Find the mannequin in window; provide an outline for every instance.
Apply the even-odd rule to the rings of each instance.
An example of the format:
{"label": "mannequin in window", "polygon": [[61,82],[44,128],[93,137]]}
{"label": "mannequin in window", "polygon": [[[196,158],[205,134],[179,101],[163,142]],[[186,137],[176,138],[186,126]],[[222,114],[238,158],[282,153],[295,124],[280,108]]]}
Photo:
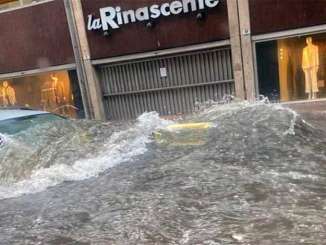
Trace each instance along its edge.
{"label": "mannequin in window", "polygon": [[62,83],[58,78],[58,77],[53,74],[51,74],[51,81],[52,79],[53,86],[55,90],[55,95],[57,106],[61,106],[65,104],[66,98],[64,92],[64,88]]}
{"label": "mannequin in window", "polygon": [[55,90],[56,106],[57,104],[56,112],[63,115],[67,115],[68,114],[66,105],[67,101],[65,94],[64,86],[62,82],[56,75],[52,74],[51,75],[51,79],[53,83],[53,86]]}
{"label": "mannequin in window", "polygon": [[303,50],[302,64],[302,68],[305,74],[305,91],[307,95],[308,93],[308,99],[316,99],[317,97],[317,93],[319,92],[318,87],[318,82],[317,75],[319,67],[319,50],[318,46],[317,46],[312,43],[312,38],[307,36],[306,41],[307,45]]}
{"label": "mannequin in window", "polygon": [[2,85],[1,94],[1,95],[3,102],[3,106],[12,106],[16,105],[16,94],[14,88],[9,85],[8,81],[4,81]]}
{"label": "mannequin in window", "polygon": [[41,89],[41,102],[43,106],[43,110],[52,112],[53,111],[57,108],[57,104],[55,88],[54,85],[55,85],[52,79],[47,79],[49,80],[46,80]]}
{"label": "mannequin in window", "polygon": [[41,95],[42,100],[43,110],[47,111],[54,112],[65,115],[66,113],[66,107],[65,109],[66,100],[64,88],[63,84],[55,74],[51,74],[49,79],[43,84],[42,89],[42,97]]}

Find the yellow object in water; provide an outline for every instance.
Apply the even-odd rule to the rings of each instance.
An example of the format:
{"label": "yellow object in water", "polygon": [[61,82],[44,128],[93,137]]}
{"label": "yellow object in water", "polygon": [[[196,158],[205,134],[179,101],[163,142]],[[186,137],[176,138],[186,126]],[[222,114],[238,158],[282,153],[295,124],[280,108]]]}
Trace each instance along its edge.
{"label": "yellow object in water", "polygon": [[167,129],[173,130],[184,129],[207,129],[213,127],[213,125],[214,124],[205,122],[206,123],[192,123],[178,124],[174,124],[167,127]]}
{"label": "yellow object in water", "polygon": [[165,145],[179,146],[196,145],[202,145],[206,143],[208,136],[208,129],[214,127],[214,123],[203,122],[205,123],[192,123],[176,124],[170,125],[165,128],[158,131],[154,133],[154,138],[157,143]]}

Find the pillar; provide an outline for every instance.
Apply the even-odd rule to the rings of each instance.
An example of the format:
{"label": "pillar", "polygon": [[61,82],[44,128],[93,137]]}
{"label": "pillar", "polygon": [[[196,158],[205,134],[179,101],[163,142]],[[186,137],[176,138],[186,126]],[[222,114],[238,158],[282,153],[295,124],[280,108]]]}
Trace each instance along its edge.
{"label": "pillar", "polygon": [[85,22],[81,2],[80,0],[64,0],[68,22],[73,46],[77,69],[77,72],[84,104],[87,119],[104,120],[106,119],[104,108],[103,96],[98,78],[95,69],[91,63],[90,52],[86,31]]}
{"label": "pillar", "polygon": [[233,65],[235,81],[236,93],[237,97],[251,101],[254,101],[256,97],[255,82],[255,74],[254,63],[253,48],[251,36],[250,16],[249,9],[249,0],[227,0],[229,22],[230,38],[232,53]]}
{"label": "pillar", "polygon": [[229,25],[230,39],[232,55],[233,68],[235,84],[235,89],[236,97],[241,99],[245,99],[246,98],[245,93],[244,81],[243,66],[242,56],[241,43],[240,35],[239,22],[238,7],[237,0],[227,0],[228,15],[229,21]]}

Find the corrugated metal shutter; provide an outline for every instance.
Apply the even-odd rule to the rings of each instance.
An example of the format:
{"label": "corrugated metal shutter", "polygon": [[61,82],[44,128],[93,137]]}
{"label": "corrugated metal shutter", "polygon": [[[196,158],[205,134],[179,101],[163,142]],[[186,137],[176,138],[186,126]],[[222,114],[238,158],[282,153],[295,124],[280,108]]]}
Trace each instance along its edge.
{"label": "corrugated metal shutter", "polygon": [[[163,115],[172,115],[188,113],[194,110],[196,102],[203,102],[211,100],[218,100],[222,99],[224,95],[229,95],[234,94],[234,82],[232,69],[231,54],[230,48],[218,48],[220,49],[209,50],[179,55],[149,59],[116,64],[105,65],[99,67],[99,72],[104,93],[108,118],[112,120],[121,120],[134,118],[146,111],[156,111]],[[166,77],[162,76],[161,68],[166,69],[167,73]]]}

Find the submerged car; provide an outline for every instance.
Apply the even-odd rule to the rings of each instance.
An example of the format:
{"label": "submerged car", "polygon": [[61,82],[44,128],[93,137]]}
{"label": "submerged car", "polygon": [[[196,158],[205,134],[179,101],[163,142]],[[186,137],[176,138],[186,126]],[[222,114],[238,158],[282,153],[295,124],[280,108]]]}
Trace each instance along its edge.
{"label": "submerged car", "polygon": [[187,146],[202,145],[206,143],[208,139],[209,133],[209,129],[213,128],[217,126],[212,123],[208,122],[202,122],[198,123],[183,123],[170,125],[165,128],[161,129],[157,131],[153,134],[155,142],[161,145],[180,146]]}
{"label": "submerged car", "polygon": [[1,142],[4,142],[4,136],[1,135],[14,135],[20,132],[28,129],[33,126],[51,122],[58,120],[62,120],[63,117],[47,112],[27,109],[5,109],[7,108],[1,109],[0,107],[0,131]]}

